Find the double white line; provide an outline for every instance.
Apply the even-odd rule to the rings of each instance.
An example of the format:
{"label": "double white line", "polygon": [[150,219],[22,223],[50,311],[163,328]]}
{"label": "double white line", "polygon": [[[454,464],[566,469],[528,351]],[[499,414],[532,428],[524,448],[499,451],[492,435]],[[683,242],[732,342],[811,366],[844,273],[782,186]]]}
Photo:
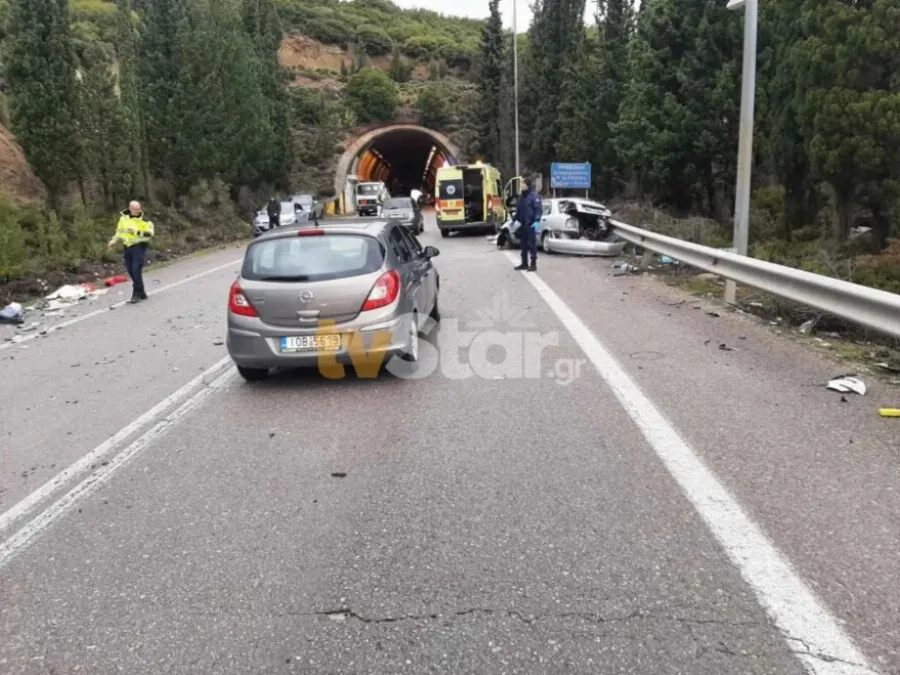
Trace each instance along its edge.
{"label": "double white line", "polygon": [[231,360],[226,356],[105,441],[0,516],[0,534],[16,523],[25,519],[50,498],[77,479],[82,478],[80,482],[0,544],[0,569],[18,553],[25,549],[49,526],[104,483],[117,471],[147,447],[151,442],[177,423],[215,392],[225,386],[234,376],[235,371],[229,368]]}

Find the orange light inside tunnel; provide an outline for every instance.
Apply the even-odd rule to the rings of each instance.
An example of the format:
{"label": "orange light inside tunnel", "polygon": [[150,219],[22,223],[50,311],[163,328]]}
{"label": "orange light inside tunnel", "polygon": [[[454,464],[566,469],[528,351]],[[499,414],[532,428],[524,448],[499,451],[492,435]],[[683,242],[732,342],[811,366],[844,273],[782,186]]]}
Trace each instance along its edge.
{"label": "orange light inside tunnel", "polygon": [[[389,190],[393,190],[394,171],[391,165],[380,152],[371,147],[363,152],[359,158],[356,173],[360,182],[384,182]],[[429,194],[434,194],[437,169],[450,164],[446,153],[442,148],[435,146],[427,159],[423,158],[424,165],[421,177],[421,185],[406,186],[408,190],[417,189]]]}

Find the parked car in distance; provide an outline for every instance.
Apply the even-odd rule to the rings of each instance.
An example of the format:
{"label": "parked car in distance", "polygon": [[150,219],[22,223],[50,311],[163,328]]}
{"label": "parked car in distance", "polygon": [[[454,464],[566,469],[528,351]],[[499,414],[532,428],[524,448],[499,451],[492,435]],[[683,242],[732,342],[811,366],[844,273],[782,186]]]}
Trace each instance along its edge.
{"label": "parked car in distance", "polygon": [[[241,376],[248,381],[264,380],[271,368],[295,369],[319,366],[322,360],[349,365],[364,356],[367,363],[380,356],[382,367],[395,357],[414,364],[418,362],[420,333],[428,317],[440,321],[438,302],[440,279],[432,259],[440,253],[434,246],[423,247],[411,230],[391,220],[354,220],[342,219],[279,228],[257,238],[247,248],[240,273],[229,292],[226,347]],[[385,340],[374,338],[387,333]]]}
{"label": "parked car in distance", "polygon": [[300,204],[304,211],[309,212],[311,220],[320,219],[324,216],[324,204],[314,196],[310,194],[298,194],[293,197],[292,201],[298,204]]}
{"label": "parked car in distance", "polygon": [[410,197],[393,197],[385,201],[382,212],[382,216],[391,220],[399,223],[408,228],[416,234],[421,234],[424,230],[424,220],[420,205],[415,200]]}
{"label": "parked car in distance", "polygon": [[279,224],[280,227],[289,227],[310,221],[310,214],[306,211],[298,204],[292,201],[281,202],[281,212]]}
{"label": "parked car in distance", "polygon": [[256,215],[252,224],[252,236],[257,237],[270,230],[270,220],[267,212],[265,209],[261,209]]}

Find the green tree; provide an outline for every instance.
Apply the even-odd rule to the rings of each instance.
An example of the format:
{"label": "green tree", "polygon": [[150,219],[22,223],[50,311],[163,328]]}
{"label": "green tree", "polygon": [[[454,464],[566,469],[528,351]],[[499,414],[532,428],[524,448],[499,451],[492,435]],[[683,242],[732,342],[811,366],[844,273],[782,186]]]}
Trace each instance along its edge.
{"label": "green tree", "polygon": [[643,5],[629,52],[631,76],[623,91],[619,120],[615,125],[616,146],[634,179],[639,195],[670,206],[683,215],[695,211],[710,213],[720,204],[728,204],[728,188],[733,182],[737,135],[740,38],[741,34],[739,18],[719,3],[710,3],[705,0],[651,0]]}
{"label": "green tree", "polygon": [[359,121],[364,123],[385,121],[392,117],[398,103],[398,94],[396,85],[388,76],[376,69],[366,68],[352,76],[348,82],[345,92],[347,103]]}
{"label": "green tree", "polygon": [[530,80],[529,90],[535,98],[527,99],[534,102],[534,123],[530,125],[531,137],[530,161],[545,172],[555,158],[557,141],[562,133],[562,121],[559,110],[563,100],[564,81],[571,80],[574,65],[578,59],[579,49],[584,45],[584,30],[583,19],[586,0],[536,0],[534,7],[534,20],[529,31],[532,58],[527,63],[526,77]]}
{"label": "green tree", "polygon": [[174,177],[174,155],[177,149],[178,114],[174,106],[176,90],[179,81],[178,40],[191,38],[183,29],[178,30],[179,21],[183,21],[186,10],[186,0],[155,0],[143,3],[143,27],[137,61],[139,88],[141,92],[141,104],[149,170],[152,175],[170,180]]}
{"label": "green tree", "polygon": [[82,66],[82,75],[78,84],[78,122],[81,153],[81,168],[82,198],[85,198],[84,187],[85,182],[95,182],[100,188],[107,206],[114,206],[118,200],[126,199],[133,183],[132,166],[130,162],[127,122],[115,90],[116,80],[104,51],[100,46],[92,45],[85,53]]}
{"label": "green tree", "polygon": [[481,65],[477,81],[479,100],[478,111],[478,133],[477,144],[480,152],[491,162],[498,162],[500,157],[501,139],[500,125],[502,116],[501,99],[503,88],[503,71],[505,63],[503,26],[499,8],[499,0],[490,0],[489,5],[490,15],[483,28],[481,42]]}
{"label": "green tree", "polygon": [[152,199],[150,187],[150,172],[144,120],[144,103],[139,76],[137,15],[130,0],[119,0],[118,6],[116,46],[119,70],[118,81],[120,94],[121,112],[125,147],[122,151],[127,160],[130,169],[131,185],[126,187],[130,193],[143,200]]}
{"label": "green tree", "polygon": [[398,83],[404,83],[409,82],[412,72],[412,67],[404,61],[399,48],[394,47],[388,73],[392,80]]}
{"label": "green tree", "polygon": [[245,25],[262,71],[262,92],[267,101],[268,123],[272,136],[267,143],[269,147],[268,162],[261,169],[261,175],[264,179],[285,188],[292,161],[290,102],[285,84],[286,76],[277,58],[284,30],[273,0],[244,0]]}
{"label": "green tree", "polygon": [[450,120],[451,114],[449,102],[443,89],[438,85],[428,84],[422,90],[417,99],[417,108],[419,121],[422,125],[435,129],[440,129]]}
{"label": "green tree", "polygon": [[79,154],[76,130],[77,95],[76,90],[76,57],[69,28],[67,0],[13,0],[10,10],[6,66],[6,76],[12,92],[11,118],[12,126],[34,171],[47,187],[52,208],[58,209],[60,198],[76,174]]}

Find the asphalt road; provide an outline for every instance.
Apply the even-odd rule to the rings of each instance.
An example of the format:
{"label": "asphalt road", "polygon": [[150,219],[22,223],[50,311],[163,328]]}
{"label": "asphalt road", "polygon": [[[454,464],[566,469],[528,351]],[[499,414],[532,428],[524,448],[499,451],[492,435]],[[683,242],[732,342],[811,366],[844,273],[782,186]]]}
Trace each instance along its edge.
{"label": "asphalt road", "polygon": [[[224,304],[242,250],[232,248],[181,262],[149,275],[150,302],[106,310],[124,297],[113,292],[51,321],[63,327],[20,343],[2,342],[13,330],[0,326],[0,674],[316,673],[481,673],[789,674],[900,673],[900,450],[897,421],[878,418],[876,407],[900,402],[900,393],[872,381],[866,397],[842,398],[821,385],[841,367],[742,316],[712,316],[651,278],[612,277],[610,261],[542,256],[536,276],[512,271],[513,262],[479,236],[440,239],[431,221],[422,240],[440,248],[443,326],[429,338],[438,360],[424,363],[425,377],[327,380],[316,374],[284,374],[256,386],[239,380],[224,356]],[[446,348],[461,329],[475,340],[452,361]],[[547,344],[541,355],[520,359],[522,345]]]}

